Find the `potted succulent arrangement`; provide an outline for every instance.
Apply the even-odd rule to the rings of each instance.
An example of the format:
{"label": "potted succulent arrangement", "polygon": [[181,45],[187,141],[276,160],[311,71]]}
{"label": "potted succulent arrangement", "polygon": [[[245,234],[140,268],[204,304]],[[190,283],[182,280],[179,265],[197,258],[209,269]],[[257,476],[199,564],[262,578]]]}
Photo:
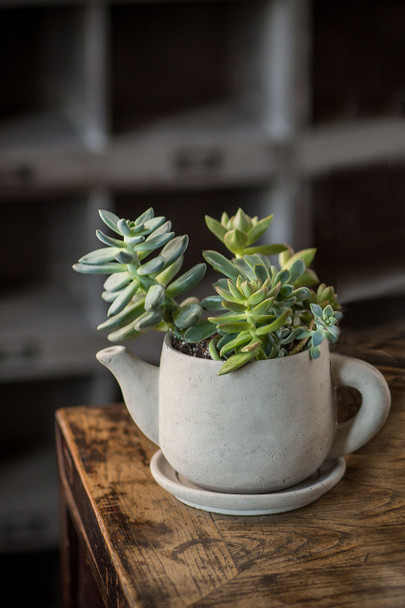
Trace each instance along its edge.
{"label": "potted succulent arrangement", "polygon": [[[313,248],[295,252],[285,244],[256,244],[271,225],[272,216],[251,218],[240,208],[232,218],[224,212],[219,220],[206,216],[206,225],[228,251],[228,256],[216,251],[203,251],[204,260],[220,275],[210,294],[200,301],[196,296],[182,297],[199,283],[206,273],[206,263],[200,263],[181,273],[189,237],[175,235],[169,222],[150,208],[132,222],[107,211],[100,211],[100,218],[115,233],[114,237],[97,230],[97,238],[106,246],[82,257],[72,268],[81,273],[110,274],[104,284],[103,299],[109,303],[107,318],[99,327],[113,343],[135,338],[152,329],[165,332],[160,368],[144,362],[122,346],[107,347],[97,354],[99,361],[111,370],[119,382],[129,412],[142,431],[160,448],[151,461],[151,472],[158,483],[184,503],[201,509],[232,514],[264,514],[290,510],[312,502],[338,482],[345,471],[344,455],[361,447],[381,428],[388,414],[391,399],[385,379],[375,368],[362,361],[329,353],[328,344],[338,340],[341,309],[334,288],[321,282],[310,267],[316,252]],[[362,407],[349,422],[337,425],[334,386],[352,385],[362,393]]]}

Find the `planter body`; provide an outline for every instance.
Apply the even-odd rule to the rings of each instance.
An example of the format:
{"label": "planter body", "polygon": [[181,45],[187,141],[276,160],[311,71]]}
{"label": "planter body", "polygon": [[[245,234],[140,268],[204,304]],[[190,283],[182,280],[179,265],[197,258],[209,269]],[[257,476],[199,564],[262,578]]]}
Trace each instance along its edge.
{"label": "planter body", "polygon": [[[179,475],[199,486],[213,491],[236,493],[263,493],[290,487],[310,476],[327,458],[340,456],[358,448],[372,437],[384,423],[390,407],[389,390],[383,377],[375,368],[359,360],[330,354],[327,342],[321,345],[321,357],[311,360],[308,351],[286,358],[253,362],[230,374],[217,376],[222,362],[194,358],[174,350],[167,335],[162,350],[160,369],[142,362],[122,347],[111,347],[97,354],[99,360],[115,374],[121,386],[127,406],[133,418],[149,438],[159,445],[166,459]],[[337,425],[334,385],[349,384],[359,389],[363,396],[363,403],[359,413],[348,423]]]}
{"label": "planter body", "polygon": [[175,352],[166,344],[162,352],[160,379],[159,444],[165,457],[174,469],[196,484],[212,490],[231,492],[241,491],[258,493],[290,486],[307,477],[319,467],[327,456],[333,442],[335,425],[335,406],[331,380],[329,352],[326,348],[319,359],[311,360],[308,352],[289,358],[255,362],[224,376],[217,375],[222,363],[197,359]]}

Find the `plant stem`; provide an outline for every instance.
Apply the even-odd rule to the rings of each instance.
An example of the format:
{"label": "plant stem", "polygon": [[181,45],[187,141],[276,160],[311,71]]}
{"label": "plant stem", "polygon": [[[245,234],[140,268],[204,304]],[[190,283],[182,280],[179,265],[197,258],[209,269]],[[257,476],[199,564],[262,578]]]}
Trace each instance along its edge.
{"label": "plant stem", "polygon": [[[302,339],[292,350],[288,352],[287,356],[290,356],[298,353],[304,349],[304,348],[311,336]],[[314,324],[314,320],[312,319],[309,325],[308,330],[312,330]]]}

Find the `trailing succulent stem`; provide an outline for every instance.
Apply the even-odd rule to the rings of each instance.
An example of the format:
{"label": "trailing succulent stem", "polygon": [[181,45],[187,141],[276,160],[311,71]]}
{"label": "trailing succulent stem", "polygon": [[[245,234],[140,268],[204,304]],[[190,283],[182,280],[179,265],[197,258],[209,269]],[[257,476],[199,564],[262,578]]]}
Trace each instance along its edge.
{"label": "trailing succulent stem", "polygon": [[[319,346],[324,338],[330,342],[335,342],[339,336],[338,322],[341,317],[340,306],[333,288],[322,283],[314,290],[320,279],[310,267],[316,252],[313,248],[294,252],[289,246],[282,244],[257,245],[256,241],[265,234],[271,223],[273,215],[263,219],[251,218],[240,208],[232,218],[223,212],[220,222],[209,216],[205,218],[207,226],[232,254],[231,260],[216,251],[203,251],[204,259],[223,276],[213,285],[216,293],[199,302],[194,296],[177,303],[176,298],[199,283],[206,271],[206,264],[200,263],[176,278],[182,267],[184,253],[188,245],[188,236],[176,236],[171,230],[171,223],[162,216],[156,217],[151,207],[133,221],[119,218],[109,211],[100,211],[100,218],[116,235],[111,237],[98,230],[95,234],[105,246],[84,256],[73,267],[77,272],[110,275],[105,282],[102,297],[109,303],[108,318],[97,329],[109,332],[108,338],[113,341],[121,341],[137,337],[151,329],[169,332],[176,337],[192,343],[208,340],[211,358],[224,362],[220,370],[220,375],[236,370],[250,361],[290,356],[307,349],[313,359],[320,356]],[[273,265],[269,256],[278,255],[278,265]],[[209,312],[207,317],[202,316],[203,309]]]}
{"label": "trailing succulent stem", "polygon": [[178,337],[182,337],[185,331],[199,321],[202,310],[197,298],[188,299],[178,305],[176,297],[194,287],[203,277],[206,271],[206,264],[200,263],[175,279],[183,264],[183,255],[188,245],[188,235],[176,236],[171,230],[171,222],[162,216],[155,217],[154,210],[150,208],[133,221],[121,219],[109,211],[98,211],[102,220],[117,236],[111,237],[97,229],[96,236],[105,246],[82,257],[73,267],[77,272],[88,274],[110,274],[104,284],[103,299],[109,303],[108,319],[98,326],[98,330],[110,332],[108,338],[112,341],[122,341],[138,337],[148,330],[153,329],[169,332]]}

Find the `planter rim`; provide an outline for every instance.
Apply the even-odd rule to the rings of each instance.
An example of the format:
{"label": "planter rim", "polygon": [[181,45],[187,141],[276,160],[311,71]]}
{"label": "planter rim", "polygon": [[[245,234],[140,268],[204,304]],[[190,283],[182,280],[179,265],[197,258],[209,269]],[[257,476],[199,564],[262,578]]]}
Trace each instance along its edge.
{"label": "planter rim", "polygon": [[[224,360],[218,361],[197,357],[183,353],[172,346],[172,337],[170,333],[166,333],[162,347],[168,349],[173,355],[184,361],[192,359],[196,360],[196,365],[211,365],[213,369],[217,368],[219,370],[224,363]],[[281,357],[263,360],[253,360],[249,362],[249,365],[253,363],[257,365],[267,365],[270,363],[274,363],[284,361],[291,361],[301,359],[305,357],[310,358],[309,350],[308,349],[289,357]],[[321,353],[321,358],[324,353],[329,350],[329,343],[324,339],[320,345]],[[241,369],[245,369],[244,365]],[[229,374],[235,373],[233,371]]]}

